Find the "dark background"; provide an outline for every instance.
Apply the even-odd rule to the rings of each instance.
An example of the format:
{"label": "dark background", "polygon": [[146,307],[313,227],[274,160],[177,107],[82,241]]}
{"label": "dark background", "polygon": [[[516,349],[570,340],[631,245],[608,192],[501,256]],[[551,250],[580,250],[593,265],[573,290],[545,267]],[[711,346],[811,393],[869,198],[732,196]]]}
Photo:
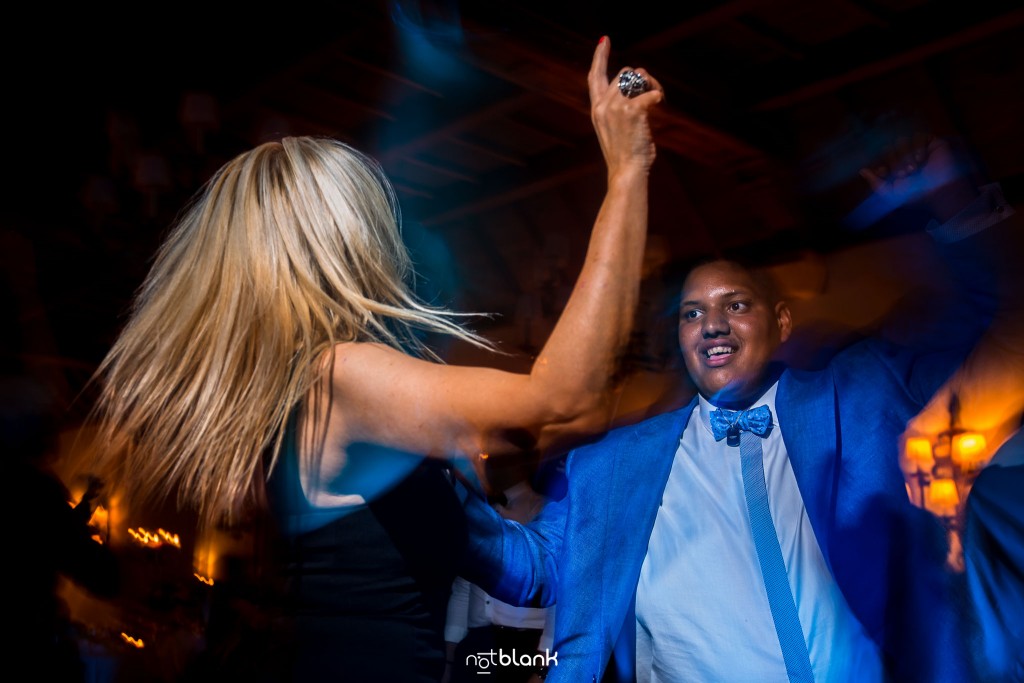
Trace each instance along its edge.
{"label": "dark background", "polygon": [[[576,274],[604,186],[604,172],[589,120],[585,75],[597,38],[612,38],[611,72],[621,65],[645,66],[663,82],[668,98],[655,123],[659,154],[652,178],[649,292],[665,287],[672,265],[709,253],[755,248],[783,263],[798,259],[820,280],[828,259],[891,238],[910,223],[891,220],[858,232],[842,228],[843,219],[867,194],[857,171],[900,135],[919,130],[955,137],[972,152],[981,176],[1002,182],[1012,201],[1020,198],[1024,165],[1022,49],[1024,11],[1012,2],[945,3],[932,0],[747,0],[677,3],[374,1],[318,7],[293,3],[236,8],[169,3],[129,11],[25,9],[24,19],[7,25],[4,124],[7,170],[3,215],[5,272],[21,308],[8,318],[5,344],[56,369],[73,395],[109,346],[160,238],[179,209],[219,165],[239,151],[284,134],[337,135],[379,158],[398,189],[424,297],[461,308],[497,314],[477,325],[516,355],[486,361],[520,368],[543,341]],[[636,368],[656,374],[673,370],[671,339],[663,334],[664,300],[654,292],[643,315],[636,352]],[[877,318],[878,313],[849,310],[851,326]],[[460,349],[448,349],[452,360],[479,360]],[[860,305],[884,306],[865,295]],[[878,277],[868,264],[860,277]]]}

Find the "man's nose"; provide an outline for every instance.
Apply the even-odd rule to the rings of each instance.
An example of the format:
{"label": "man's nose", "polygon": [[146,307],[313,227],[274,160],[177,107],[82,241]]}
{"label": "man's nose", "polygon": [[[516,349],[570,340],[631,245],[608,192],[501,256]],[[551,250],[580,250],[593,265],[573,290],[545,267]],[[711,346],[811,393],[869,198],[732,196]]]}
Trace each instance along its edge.
{"label": "man's nose", "polygon": [[721,313],[715,312],[707,312],[703,318],[702,323],[702,335],[707,338],[728,334],[730,330],[727,317]]}

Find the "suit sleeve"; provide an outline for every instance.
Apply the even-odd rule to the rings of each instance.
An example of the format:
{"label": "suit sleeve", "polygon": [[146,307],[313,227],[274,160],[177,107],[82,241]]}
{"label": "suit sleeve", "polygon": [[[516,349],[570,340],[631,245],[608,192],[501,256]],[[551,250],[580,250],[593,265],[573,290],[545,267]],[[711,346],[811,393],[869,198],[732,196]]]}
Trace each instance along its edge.
{"label": "suit sleeve", "polygon": [[566,499],[547,503],[541,513],[526,525],[503,518],[482,499],[476,496],[468,496],[464,504],[468,525],[469,538],[461,572],[462,576],[481,587],[493,596],[512,605],[536,607],[548,607],[554,604],[558,581],[557,560],[561,550],[566,520]]}
{"label": "suit sleeve", "polygon": [[1017,262],[1024,251],[1024,231],[1015,210],[1005,199],[997,183],[980,187],[978,198],[944,223],[930,222],[927,229],[946,268],[949,288],[930,300],[927,312],[902,308],[891,316],[893,325],[913,329],[913,333],[898,333],[902,340],[892,344],[884,332],[875,349],[882,349],[883,361],[905,389],[909,400],[921,407],[932,401],[942,385],[973,356],[1024,344],[1024,331],[1018,319],[1023,315],[1024,275]]}

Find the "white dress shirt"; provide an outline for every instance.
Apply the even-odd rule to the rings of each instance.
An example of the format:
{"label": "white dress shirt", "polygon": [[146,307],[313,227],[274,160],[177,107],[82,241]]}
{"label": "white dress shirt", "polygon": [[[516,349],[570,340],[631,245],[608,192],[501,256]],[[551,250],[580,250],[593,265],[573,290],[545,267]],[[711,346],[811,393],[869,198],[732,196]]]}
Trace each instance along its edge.
{"label": "white dress shirt", "polygon": [[[742,480],[739,449],[713,438],[709,415],[715,408],[702,397],[681,438],[652,533],[638,586],[636,606],[637,678],[640,683],[680,681],[788,683],[787,672],[773,622],[750,527]],[[784,425],[776,425],[762,443],[769,504],[810,656],[815,682],[882,681],[881,663],[877,649],[849,609],[828,568],[816,540],[783,441]],[[774,423],[776,384],[750,407],[766,404],[771,409]]]}

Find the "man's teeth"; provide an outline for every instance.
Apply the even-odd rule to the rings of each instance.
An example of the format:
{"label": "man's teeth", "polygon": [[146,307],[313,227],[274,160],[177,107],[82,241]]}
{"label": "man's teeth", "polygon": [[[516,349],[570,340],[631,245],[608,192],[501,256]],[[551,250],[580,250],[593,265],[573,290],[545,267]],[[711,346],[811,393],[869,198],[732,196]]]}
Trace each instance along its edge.
{"label": "man's teeth", "polygon": [[706,352],[707,357],[711,357],[726,354],[730,354],[734,352],[733,348],[726,346],[717,346],[709,349]]}

